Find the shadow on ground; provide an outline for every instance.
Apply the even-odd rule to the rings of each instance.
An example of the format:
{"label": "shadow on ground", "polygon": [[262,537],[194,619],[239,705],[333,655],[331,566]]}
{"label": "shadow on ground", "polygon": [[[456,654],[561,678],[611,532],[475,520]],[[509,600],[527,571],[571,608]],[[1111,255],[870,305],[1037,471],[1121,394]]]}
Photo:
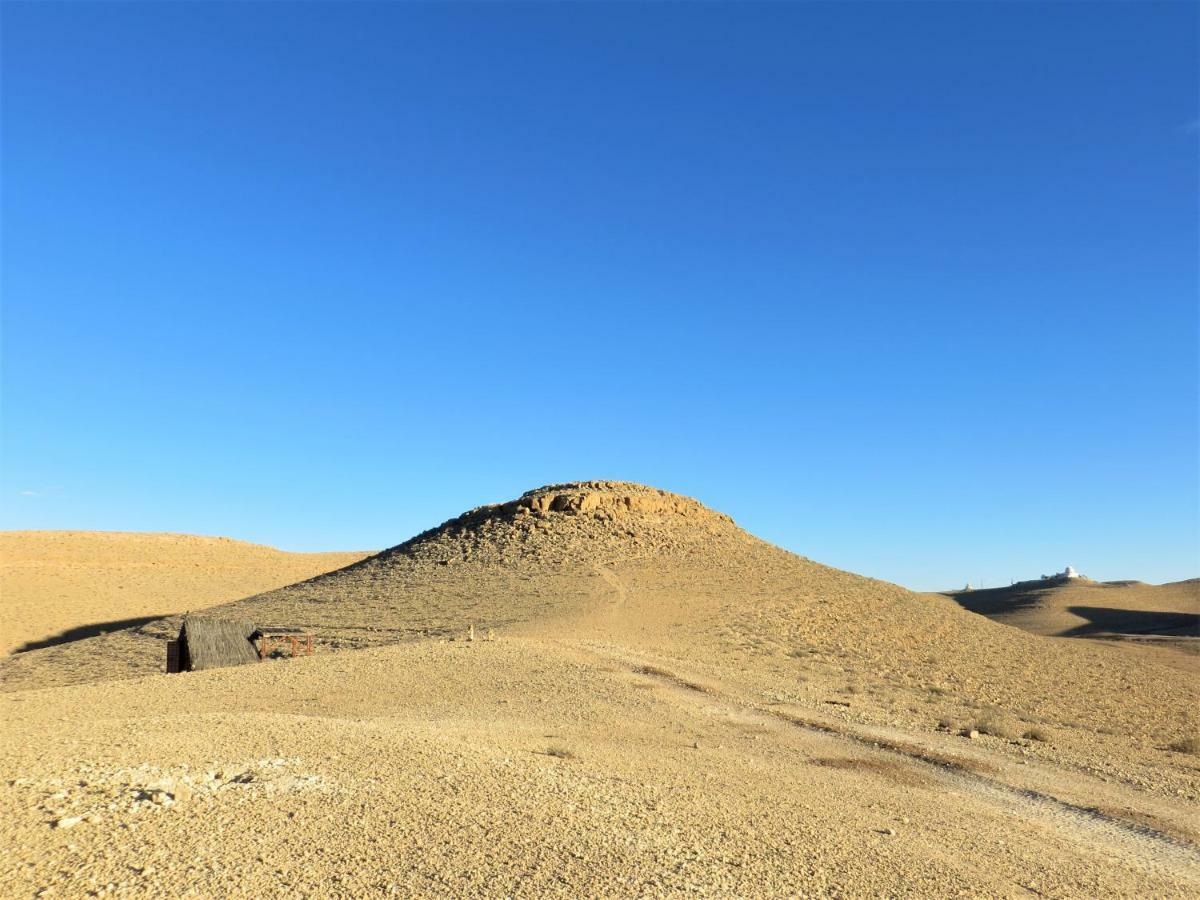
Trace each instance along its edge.
{"label": "shadow on ground", "polygon": [[1060,633],[1061,637],[1082,637],[1101,634],[1143,635],[1181,637],[1200,637],[1200,615],[1187,613],[1140,611],[1088,606],[1068,606],[1067,611],[1088,621],[1087,623]]}
{"label": "shadow on ground", "polygon": [[15,649],[13,653],[21,653],[73,642],[125,629],[137,627],[162,619],[164,615],[160,614],[91,624],[72,628],[50,637],[36,641],[28,642]]}

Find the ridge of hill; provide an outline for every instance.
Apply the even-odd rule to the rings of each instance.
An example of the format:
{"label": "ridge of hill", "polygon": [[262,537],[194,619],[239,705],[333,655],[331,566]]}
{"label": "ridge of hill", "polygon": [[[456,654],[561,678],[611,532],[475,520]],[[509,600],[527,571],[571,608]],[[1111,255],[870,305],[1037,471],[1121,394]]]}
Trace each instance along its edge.
{"label": "ridge of hill", "polygon": [[366,555],[360,552],[294,553],[229,538],[167,533],[60,531],[0,531],[0,653],[36,648],[127,627],[155,618],[227,602],[349,565]]}
{"label": "ridge of hill", "polygon": [[1151,640],[1200,638],[1200,579],[1153,585],[1134,580],[1099,582],[1081,578],[1067,581],[1024,581],[1005,587],[945,592],[965,609],[1005,624],[1044,636]]}

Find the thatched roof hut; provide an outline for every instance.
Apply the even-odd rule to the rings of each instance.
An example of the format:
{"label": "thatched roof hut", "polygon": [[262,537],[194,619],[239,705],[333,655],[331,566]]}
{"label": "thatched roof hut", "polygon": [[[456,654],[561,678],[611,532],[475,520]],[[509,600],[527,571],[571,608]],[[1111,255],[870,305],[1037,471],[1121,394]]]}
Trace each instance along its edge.
{"label": "thatched roof hut", "polygon": [[259,654],[252,641],[252,636],[256,631],[254,624],[247,621],[192,617],[186,617],[183,622],[179,636],[179,668],[185,671],[196,671],[259,662]]}

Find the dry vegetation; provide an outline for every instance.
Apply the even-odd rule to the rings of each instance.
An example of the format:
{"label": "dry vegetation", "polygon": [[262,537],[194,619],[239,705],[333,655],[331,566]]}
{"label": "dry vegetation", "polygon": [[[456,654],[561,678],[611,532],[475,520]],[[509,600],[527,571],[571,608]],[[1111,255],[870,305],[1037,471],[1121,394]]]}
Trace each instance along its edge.
{"label": "dry vegetation", "polygon": [[1175,752],[1184,753],[1195,755],[1200,755],[1200,737],[1195,735],[1172,742],[1168,746],[1169,749]]}
{"label": "dry vegetation", "polygon": [[[48,885],[72,895],[123,882],[131,894],[172,896],[185,886],[205,897],[244,894],[245,846],[263,847],[256,896],[400,894],[725,895],[1188,895],[1200,890],[1200,860],[1189,830],[1200,795],[1194,743],[1200,695],[1196,682],[1169,665],[1126,655],[1119,646],[1049,639],[990,622],[940,595],[926,596],[826,567],[761,542],[695,501],[636,485],[593,482],[545,487],[509,503],[481,508],[346,569],[226,605],[211,614],[311,629],[320,643],[317,657],[178,676],[158,675],[175,619],[5,659],[2,819],[11,848],[0,877],[29,895]],[[50,825],[76,818],[68,840]]]}

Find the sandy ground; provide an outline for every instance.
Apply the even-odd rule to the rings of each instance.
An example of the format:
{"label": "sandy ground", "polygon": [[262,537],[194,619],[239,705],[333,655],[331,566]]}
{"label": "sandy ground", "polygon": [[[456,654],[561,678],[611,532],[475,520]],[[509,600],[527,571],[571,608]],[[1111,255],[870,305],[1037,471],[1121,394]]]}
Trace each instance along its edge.
{"label": "sandy ground", "polygon": [[231,539],[185,535],[105,532],[0,532],[0,654],[86,633],[117,630],[141,619],[156,618],[219,604],[303,580],[359,561],[366,553],[291,553]]}
{"label": "sandy ground", "polygon": [[1195,637],[1200,626],[1200,578],[1157,586],[1135,581],[1105,582],[1079,579],[1061,582],[1023,582],[1011,587],[948,593],[964,607],[999,621],[1037,634],[1078,637]]}
{"label": "sandy ground", "polygon": [[758,541],[697,504],[629,485],[589,484],[538,491],[521,504],[478,510],[348,570],[228,605],[222,614],[309,627],[321,641],[318,656],[177,676],[155,674],[171,622],[26,653],[4,660],[0,754],[0,884],[6,896],[113,894],[135,896],[676,896],[1195,896],[1200,890],[1200,758],[1185,743],[1197,733],[1198,684],[1170,667],[1131,658],[1118,647],[1034,636],[967,612],[951,601],[833,570]]}
{"label": "sandy ground", "polygon": [[1082,579],[1059,582],[1022,582],[1009,587],[946,593],[965,608],[999,622],[1039,635],[1114,643],[1146,660],[1175,667],[1194,677],[1200,677],[1200,578],[1155,586],[1137,581],[1103,582]]}

